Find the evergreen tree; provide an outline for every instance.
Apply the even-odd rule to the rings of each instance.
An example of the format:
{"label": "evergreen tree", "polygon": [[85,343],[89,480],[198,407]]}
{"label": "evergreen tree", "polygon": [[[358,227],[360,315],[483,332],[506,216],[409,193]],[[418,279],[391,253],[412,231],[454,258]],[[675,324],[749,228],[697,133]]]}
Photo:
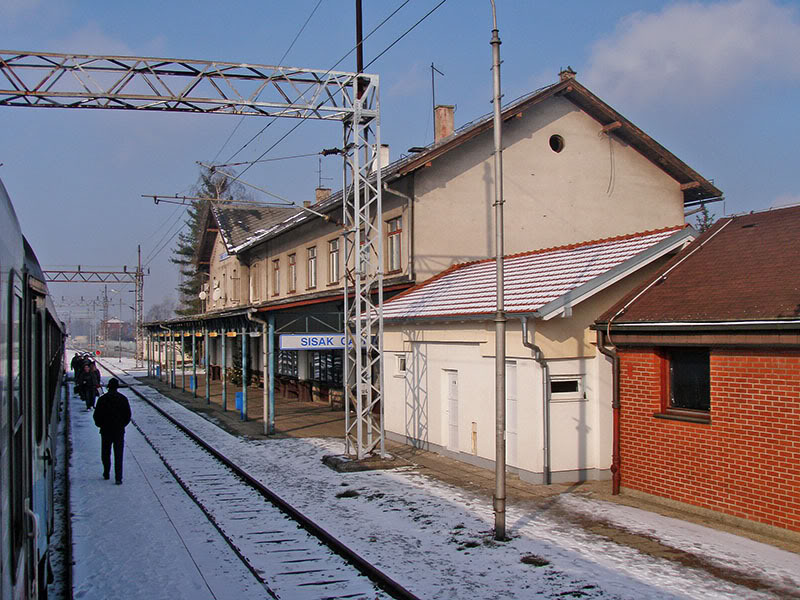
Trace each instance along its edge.
{"label": "evergreen tree", "polygon": [[696,218],[696,229],[701,233],[702,233],[709,229],[713,224],[715,220],[715,215],[708,210],[707,206],[703,204],[699,213]]}
{"label": "evergreen tree", "polygon": [[203,199],[194,201],[187,211],[186,227],[178,236],[171,262],[178,265],[182,277],[177,287],[180,306],[174,312],[179,315],[190,315],[202,312],[202,301],[198,298],[205,280],[198,270],[195,260],[201,236],[207,220],[207,212],[210,208],[211,200],[223,200],[232,201],[249,199],[249,195],[241,184],[222,174],[219,169],[213,170],[202,167],[197,182],[192,191],[194,196]]}

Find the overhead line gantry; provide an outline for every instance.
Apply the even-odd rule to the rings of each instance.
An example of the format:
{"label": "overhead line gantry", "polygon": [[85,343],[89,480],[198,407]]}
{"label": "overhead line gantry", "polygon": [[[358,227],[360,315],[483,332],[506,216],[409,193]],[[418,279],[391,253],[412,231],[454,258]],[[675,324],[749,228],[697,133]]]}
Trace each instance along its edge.
{"label": "overhead line gantry", "polygon": [[[0,50],[0,105],[47,108],[81,108],[245,115],[335,121],[343,123],[343,215],[347,271],[344,294],[346,348],[344,373],[346,401],[346,451],[362,458],[377,450],[384,455],[383,398],[383,264],[380,144],[379,77],[371,74],[216,61],[139,57],[29,52]],[[356,419],[351,421],[349,406],[356,409]]]}

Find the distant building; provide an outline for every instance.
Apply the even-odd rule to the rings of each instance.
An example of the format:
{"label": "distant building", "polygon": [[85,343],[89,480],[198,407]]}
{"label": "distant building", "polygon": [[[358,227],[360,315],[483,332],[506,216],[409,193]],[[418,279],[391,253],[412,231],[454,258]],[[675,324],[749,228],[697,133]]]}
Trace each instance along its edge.
{"label": "distant building", "polygon": [[618,357],[619,399],[616,418],[616,486],[788,530],[800,531],[800,206],[721,219],[645,284],[605,312],[597,321],[598,343]]}

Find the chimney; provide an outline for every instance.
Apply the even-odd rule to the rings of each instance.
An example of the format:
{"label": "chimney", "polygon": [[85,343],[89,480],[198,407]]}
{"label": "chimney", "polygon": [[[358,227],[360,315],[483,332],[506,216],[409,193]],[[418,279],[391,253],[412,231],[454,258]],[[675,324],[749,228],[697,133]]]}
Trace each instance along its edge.
{"label": "chimney", "polygon": [[434,110],[434,142],[437,142],[452,135],[454,131],[454,105],[437,105]]}
{"label": "chimney", "polygon": [[576,70],[575,72],[570,65],[566,69],[562,69],[559,73],[559,80],[564,81],[570,79],[574,79],[576,74]]}
{"label": "chimney", "polygon": [[307,201],[303,201],[303,206],[306,208],[310,207],[312,203],[310,202],[312,201],[305,200]]}
{"label": "chimney", "polygon": [[390,160],[390,149],[388,144],[381,144],[380,151],[380,162],[381,168],[385,167],[389,164]]}
{"label": "chimney", "polygon": [[315,203],[319,203],[327,199],[331,194],[331,189],[329,188],[318,187],[315,191]]}

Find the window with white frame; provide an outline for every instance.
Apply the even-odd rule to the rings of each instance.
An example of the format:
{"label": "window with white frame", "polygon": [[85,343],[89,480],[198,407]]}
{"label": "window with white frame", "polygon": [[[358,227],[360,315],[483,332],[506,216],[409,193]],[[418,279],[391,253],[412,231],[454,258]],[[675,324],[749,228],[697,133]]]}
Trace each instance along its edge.
{"label": "window with white frame", "polygon": [[316,254],[317,247],[309,247],[307,250],[307,288],[315,288],[317,283]]}
{"label": "window with white frame", "polygon": [[401,250],[402,217],[397,217],[387,221],[387,272],[391,273],[402,269]]}
{"label": "window with white frame", "polygon": [[583,375],[554,375],[550,377],[550,396],[552,401],[568,401],[585,400],[586,397],[584,388]]}
{"label": "window with white frame", "polygon": [[288,262],[287,285],[288,287],[287,292],[291,293],[296,291],[297,276],[296,259],[296,254],[293,253],[288,255]]}
{"label": "window with white frame", "polygon": [[275,258],[272,262],[272,291],[273,295],[280,295],[280,260]]}
{"label": "window with white frame", "polygon": [[339,239],[333,239],[328,242],[328,283],[337,283],[339,279]]}
{"label": "window with white frame", "polygon": [[396,354],[395,359],[396,363],[395,376],[402,377],[406,375],[407,367],[407,357],[405,353],[401,354]]}

